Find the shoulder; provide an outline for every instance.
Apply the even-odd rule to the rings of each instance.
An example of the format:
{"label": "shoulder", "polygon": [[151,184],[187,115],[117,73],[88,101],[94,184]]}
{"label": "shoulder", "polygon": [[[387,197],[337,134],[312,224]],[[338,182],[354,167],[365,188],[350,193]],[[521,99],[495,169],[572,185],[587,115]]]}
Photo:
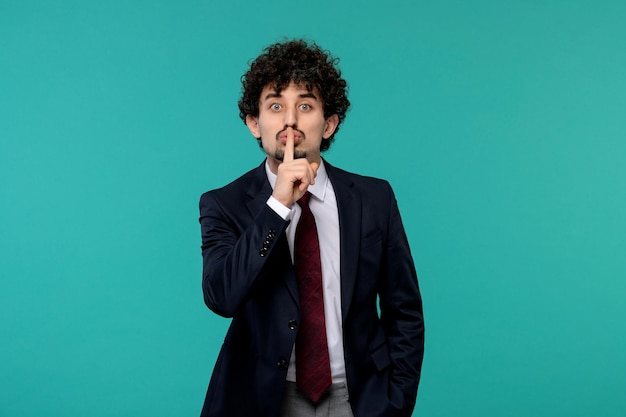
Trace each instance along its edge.
{"label": "shoulder", "polygon": [[208,191],[202,194],[200,200],[201,201],[212,198],[220,200],[224,199],[231,200],[236,200],[243,199],[252,187],[257,183],[260,188],[265,178],[264,164],[261,165],[247,172],[238,178],[219,188]]}
{"label": "shoulder", "polygon": [[332,166],[325,161],[325,165],[330,179],[333,185],[337,182],[343,183],[351,187],[355,188],[362,193],[367,194],[389,193],[393,193],[391,186],[387,180],[370,176],[363,175],[351,172]]}

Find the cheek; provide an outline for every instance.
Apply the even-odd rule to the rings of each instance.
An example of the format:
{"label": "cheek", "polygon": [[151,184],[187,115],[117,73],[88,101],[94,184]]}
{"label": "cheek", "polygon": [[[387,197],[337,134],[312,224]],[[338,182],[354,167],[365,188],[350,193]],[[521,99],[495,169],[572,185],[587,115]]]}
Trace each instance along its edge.
{"label": "cheek", "polygon": [[322,123],[318,128],[318,131],[321,136],[324,136],[326,131],[326,127],[327,127],[326,123]]}
{"label": "cheek", "polygon": [[264,135],[275,135],[276,132],[280,130],[281,126],[274,120],[266,118],[260,118],[258,122],[258,127],[260,132]]}
{"label": "cheek", "polygon": [[267,137],[269,131],[266,123],[264,123],[261,121],[259,121],[258,126],[258,130],[261,137]]}

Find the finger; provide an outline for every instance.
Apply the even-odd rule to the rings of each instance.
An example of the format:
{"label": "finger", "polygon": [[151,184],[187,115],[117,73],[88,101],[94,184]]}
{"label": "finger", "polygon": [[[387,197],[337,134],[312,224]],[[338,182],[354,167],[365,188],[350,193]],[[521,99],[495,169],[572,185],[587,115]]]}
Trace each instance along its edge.
{"label": "finger", "polygon": [[292,128],[291,127],[287,127],[287,137],[285,146],[283,162],[289,162],[294,160],[294,133]]}
{"label": "finger", "polygon": [[306,192],[309,186],[315,184],[315,178],[317,174],[317,171],[319,167],[319,164],[314,162],[314,163],[307,164],[306,168],[304,172],[304,176],[300,179],[300,183],[298,187],[301,192]]}

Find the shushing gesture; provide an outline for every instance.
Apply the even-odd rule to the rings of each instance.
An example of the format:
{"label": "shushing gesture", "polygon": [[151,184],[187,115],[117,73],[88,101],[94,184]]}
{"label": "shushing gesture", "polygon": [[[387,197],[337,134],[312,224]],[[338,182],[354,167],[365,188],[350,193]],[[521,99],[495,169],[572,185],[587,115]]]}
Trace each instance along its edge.
{"label": "shushing gesture", "polygon": [[283,161],[277,168],[277,178],[274,190],[272,196],[286,207],[290,207],[305,194],[309,186],[314,184],[317,171],[319,167],[319,163],[315,162],[310,162],[305,158],[294,159],[294,132],[292,127],[287,127],[286,131],[287,135]]}

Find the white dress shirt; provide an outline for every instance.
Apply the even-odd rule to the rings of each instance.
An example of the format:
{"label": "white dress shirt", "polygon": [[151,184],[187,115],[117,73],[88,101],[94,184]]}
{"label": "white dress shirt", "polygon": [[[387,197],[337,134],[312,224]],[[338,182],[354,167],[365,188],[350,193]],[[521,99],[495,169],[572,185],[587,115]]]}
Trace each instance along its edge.
{"label": "white dress shirt", "polygon": [[[308,190],[312,195],[309,206],[314,216],[318,233],[322,271],[324,307],[332,380],[333,383],[346,382],[343,343],[341,297],[340,272],[340,235],[337,203],[335,193],[322,161],[318,169],[314,185],[309,186]],[[295,234],[301,211],[300,206],[296,203],[290,208],[286,207],[271,195],[267,203],[274,211],[286,220],[292,219],[286,230],[286,234],[293,263]],[[295,382],[296,378],[295,355],[295,345],[292,353],[286,380]],[[273,190],[276,182],[276,175],[272,173],[266,161],[265,167],[268,179]]]}

